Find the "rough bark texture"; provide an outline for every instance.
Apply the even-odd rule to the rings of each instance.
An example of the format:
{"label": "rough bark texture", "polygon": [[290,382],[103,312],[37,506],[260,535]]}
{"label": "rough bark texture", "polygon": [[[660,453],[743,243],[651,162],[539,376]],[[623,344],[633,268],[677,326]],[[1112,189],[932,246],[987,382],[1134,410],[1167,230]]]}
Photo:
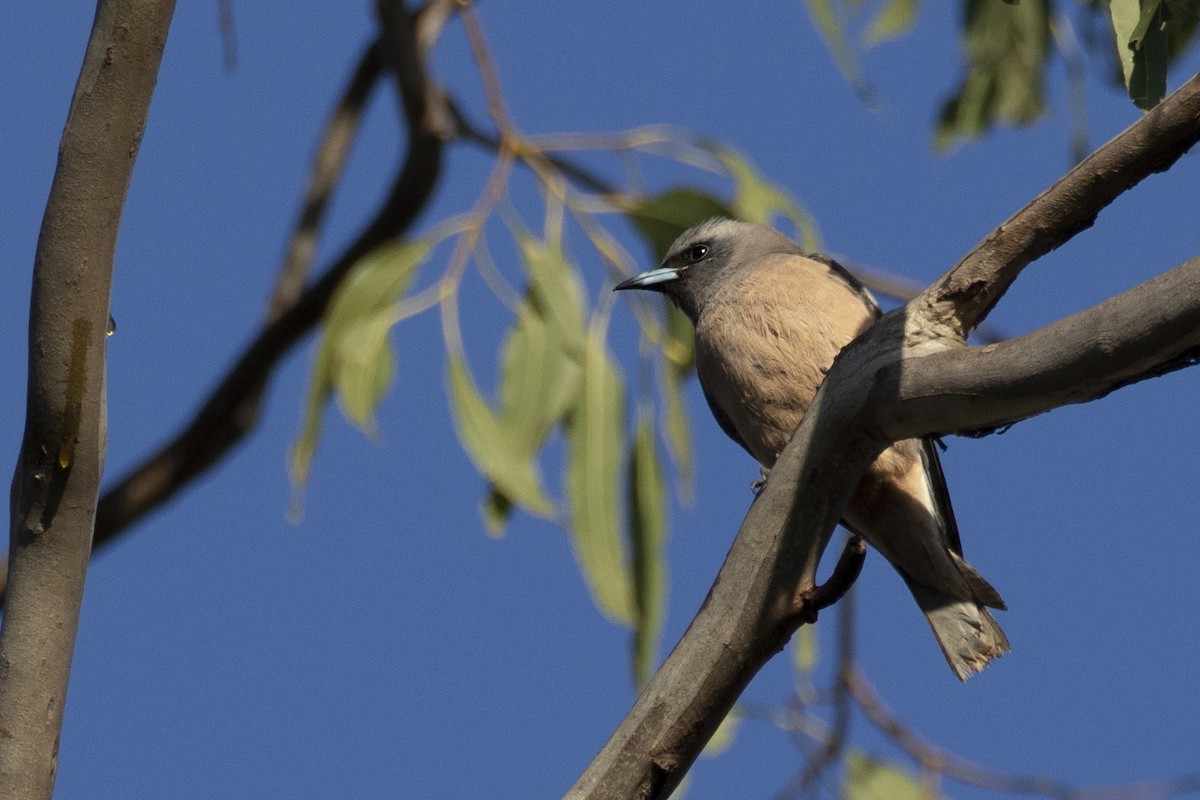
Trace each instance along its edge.
{"label": "rough bark texture", "polygon": [[35,258],[30,322],[28,394],[24,439],[13,480],[8,602],[0,638],[0,798],[49,798],[52,794],[66,690],[90,548],[105,447],[105,344],[113,259],[121,213],[144,126],[174,6],[173,0],[110,0],[100,2],[61,143],[56,173],[44,216]]}
{"label": "rough bark texture", "polygon": [[1200,353],[1200,259],[1196,259],[1098,306],[1010,342],[973,348],[965,346],[966,334],[983,319],[1027,264],[1089,227],[1102,208],[1145,176],[1168,167],[1200,138],[1200,79],[1199,75],[991,233],[942,279],[901,309],[887,315],[841,353],[744,522],[705,603],[678,644],[608,742],[567,795],[570,799],[667,798],[752,676],[811,614],[797,611],[796,599],[812,598],[816,565],[865,466],[894,441],[922,435],[987,430],[1066,404],[1093,400],[1129,383],[1195,363]]}

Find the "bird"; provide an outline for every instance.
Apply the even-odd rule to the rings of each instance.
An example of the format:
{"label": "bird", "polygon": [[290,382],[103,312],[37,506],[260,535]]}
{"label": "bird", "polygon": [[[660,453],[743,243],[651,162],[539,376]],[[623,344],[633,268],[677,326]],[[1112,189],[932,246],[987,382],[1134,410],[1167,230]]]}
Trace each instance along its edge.
{"label": "bird", "polygon": [[[881,308],[862,283],[836,261],[806,250],[772,226],[716,217],[687,230],[673,242],[660,266],[618,283],[613,290],[647,290],[662,293],[685,313],[695,328],[695,367],[703,393],[720,429],[758,461],[766,475],[793,434],[838,353],[881,316]],[[884,451],[866,471],[844,513],[842,525],[865,540],[897,569],[925,616],[951,669],[962,682],[1011,648],[1007,637],[987,608],[1006,609],[1000,594],[963,557],[959,533],[934,439],[904,439]]]}

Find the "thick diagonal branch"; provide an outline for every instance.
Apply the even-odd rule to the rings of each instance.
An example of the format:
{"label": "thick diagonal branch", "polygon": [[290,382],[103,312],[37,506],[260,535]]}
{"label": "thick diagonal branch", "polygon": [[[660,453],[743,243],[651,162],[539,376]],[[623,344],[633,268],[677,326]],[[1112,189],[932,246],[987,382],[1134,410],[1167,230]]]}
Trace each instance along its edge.
{"label": "thick diagonal branch", "polygon": [[568,794],[568,798],[664,798],[671,792],[753,675],[793,632],[798,619],[788,611],[788,600],[813,588],[818,561],[863,471],[892,441],[913,436],[1006,423],[1059,405],[1100,397],[1120,385],[1192,362],[1200,340],[1197,262],[1190,262],[1101,306],[1014,341],[977,348],[961,346],[967,332],[987,313],[1026,263],[1085,229],[1103,206],[1145,176],[1169,165],[1200,136],[1200,79],[1193,79],[1173,97],[1104,147],[986,239],[936,285],[874,326],[842,352],[742,525],[708,597],[689,628],[600,753]]}

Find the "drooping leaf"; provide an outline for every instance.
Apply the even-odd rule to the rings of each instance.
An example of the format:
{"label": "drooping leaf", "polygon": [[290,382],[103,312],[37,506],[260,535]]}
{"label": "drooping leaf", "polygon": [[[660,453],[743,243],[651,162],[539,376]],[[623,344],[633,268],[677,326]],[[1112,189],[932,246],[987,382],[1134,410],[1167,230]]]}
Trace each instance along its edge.
{"label": "drooping leaf", "polygon": [[606,348],[604,327],[595,323],[590,327],[584,344],[582,386],[567,427],[569,453],[566,482],[571,514],[571,531],[577,557],[586,582],[599,609],[615,621],[630,626],[635,622],[634,599],[630,570],[622,544],[622,532],[619,507],[619,489],[624,458],[625,393],[622,379]]}
{"label": "drooping leaf", "polygon": [[891,39],[897,38],[908,32],[915,23],[917,15],[917,0],[888,0],[875,16],[871,22],[864,36],[864,45],[870,47]]}
{"label": "drooping leaf", "polygon": [[392,326],[391,318],[382,315],[371,320],[348,327],[337,346],[338,367],[336,387],[342,412],[364,432],[374,433],[374,411],[385,394],[394,376],[395,368],[394,354],[388,344],[388,335]]}
{"label": "drooping leaf", "polygon": [[666,337],[663,348],[665,354],[675,370],[681,374],[689,374],[694,367],[695,353],[694,327],[684,312],[669,301],[666,305],[667,324]]}
{"label": "drooping leaf", "polygon": [[967,0],[964,28],[968,57],[968,70],[957,92],[943,104],[933,142],[938,150],[945,151],[958,140],[976,138],[997,124],[1028,124],[1040,116],[1044,108],[1043,75],[1050,52],[1049,41],[1050,11],[1046,0],[1027,0],[1011,5],[990,0]]}
{"label": "drooping leaf", "polygon": [[516,236],[524,260],[529,286],[529,301],[538,313],[549,325],[549,334],[566,353],[576,355],[582,350],[585,329],[584,314],[583,287],[576,267],[567,257],[559,242],[538,240],[524,231],[517,231]]}
{"label": "drooping leaf", "polygon": [[802,246],[811,251],[819,249],[819,239],[813,218],[790,194],[764,177],[752,164],[739,154],[719,142],[701,140],[700,145],[711,152],[723,165],[734,182],[734,194],[731,207],[736,217],[749,222],[773,224],[775,216],[781,216],[791,221]]}
{"label": "drooping leaf", "polygon": [[629,469],[630,526],[633,587],[636,613],[633,654],[635,682],[640,687],[646,683],[657,661],[656,648],[664,616],[666,584],[665,546],[667,529],[666,512],[666,486],[658,454],[653,422],[650,413],[639,414]]}
{"label": "drooping leaf", "polygon": [[[563,420],[579,392],[583,341],[585,333],[582,283],[575,268],[557,242],[536,240],[526,229],[513,231],[525,265],[528,284],[525,301],[519,309],[515,321],[500,350],[500,405],[497,423],[514,448],[514,454],[535,462],[550,435]],[[505,496],[503,486],[493,485],[481,509],[485,527],[492,536],[501,535],[512,504],[523,505],[518,498]]]}
{"label": "drooping leaf", "polygon": [[678,236],[691,227],[714,217],[732,217],[733,213],[726,205],[708,193],[693,188],[681,187],[645,199],[628,213],[629,218],[655,255],[656,261],[661,261],[670,246]]}
{"label": "drooping leaf", "polygon": [[684,374],[674,368],[667,368],[660,371],[660,394],[662,398],[662,426],[668,449],[679,477],[679,492],[685,504],[690,504],[694,489],[694,462],[690,422],[683,394]]}
{"label": "drooping leaf", "polygon": [[373,415],[394,374],[395,362],[386,340],[393,323],[393,309],[411,284],[417,269],[430,253],[430,243],[422,240],[383,244],[366,256],[352,270],[330,304],[307,395],[301,433],[292,451],[290,469],[294,485],[302,485],[307,479],[320,435],[322,414],[330,398],[336,393],[346,416],[363,430],[371,432],[374,426]]}
{"label": "drooping leaf", "polygon": [[549,517],[554,514],[554,507],[545,495],[537,461],[527,452],[511,429],[505,427],[478,390],[464,359],[459,355],[452,354],[448,362],[447,385],[458,436],[476,466],[508,500],[533,514]]}
{"label": "drooping leaf", "polygon": [[511,501],[493,484],[490,488],[480,507],[480,513],[486,533],[493,538],[502,538],[513,508]]}
{"label": "drooping leaf", "polygon": [[870,104],[874,102],[874,93],[866,79],[857,54],[851,44],[844,28],[837,0],[804,0],[816,29],[823,39],[843,77],[864,103]]}
{"label": "drooping leaf", "polygon": [[532,456],[541,449],[550,433],[562,420],[579,390],[580,368],[579,358],[568,354],[560,337],[556,336],[549,323],[529,304],[520,309],[515,323],[502,348],[500,397],[503,422],[522,451]]}
{"label": "drooping leaf", "polygon": [[851,750],[845,757],[841,797],[848,800],[931,800],[930,795],[917,777],[903,765],[875,759],[857,750]]}
{"label": "drooping leaf", "polygon": [[1135,105],[1143,110],[1151,108],[1165,96],[1167,70],[1170,52],[1168,31],[1164,17],[1164,8],[1160,0],[1111,0],[1110,12],[1118,54],[1128,92]]}

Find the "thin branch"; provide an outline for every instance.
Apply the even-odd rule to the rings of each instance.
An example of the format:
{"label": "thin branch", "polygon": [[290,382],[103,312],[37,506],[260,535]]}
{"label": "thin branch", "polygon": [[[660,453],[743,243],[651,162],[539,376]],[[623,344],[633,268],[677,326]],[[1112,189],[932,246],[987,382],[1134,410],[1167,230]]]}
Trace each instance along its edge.
{"label": "thin branch", "polygon": [[948,324],[960,341],[991,311],[1024,267],[1092,225],[1101,209],[1149,175],[1166,170],[1200,138],[1200,75],[1196,75],[1143,117],[1099,149],[992,232],[961,259],[958,264],[925,292],[914,311],[921,316]]}
{"label": "thin branch", "polygon": [[365,106],[382,71],[383,63],[378,42],[372,42],[365,50],[349,83],[333,112],[318,146],[299,218],[289,241],[266,319],[271,322],[296,303],[304,288],[310,266],[317,249],[319,231],[333,193],[342,175]]}
{"label": "thin branch", "polygon": [[8,608],[0,637],[0,797],[49,800],[53,792],[64,707],[106,447],[105,356],[113,260],[120,221],[174,9],[174,0],[102,0],[98,6],[60,146],[59,159],[43,218],[34,262],[29,331],[29,364],[26,427],[12,486]]}
{"label": "thin branch", "polygon": [[[1167,167],[1200,135],[1200,75],[1002,226],[921,297],[886,316],[840,353],[791,440],[775,464],[765,490],[752,505],[703,606],[684,635],[605,746],[569,793],[568,798],[667,797],[748,682],[794,631],[792,599],[813,587],[817,564],[856,484],[869,464],[895,440],[944,431],[945,406],[953,406],[948,426],[984,426],[1012,418],[1013,403],[989,404],[990,396],[950,394],[925,403],[921,390],[940,381],[977,390],[976,374],[996,352],[1015,353],[1030,337],[974,349],[961,346],[966,334],[1002,295],[1025,264],[1085,228],[1105,204],[1149,174]],[[1083,322],[1073,319],[1055,330],[1085,349],[1079,358],[1066,349],[1053,349],[1046,363],[1059,371],[1045,376],[1008,361],[1008,370],[987,372],[994,392],[1012,392],[1022,415],[1100,395],[1126,382],[1193,360],[1200,330],[1200,260],[1109,301]],[[1086,338],[1114,330],[1133,339]],[[1079,378],[1089,382],[1084,391],[1073,393],[1071,387]],[[1040,392],[1049,388],[1054,398],[1039,403]],[[1163,303],[1150,314],[1146,302]],[[1147,316],[1139,326],[1130,314]]]}
{"label": "thin branch", "polygon": [[1008,774],[979,765],[927,741],[912,731],[889,710],[865,677],[855,668],[851,668],[845,678],[846,686],[868,720],[890,739],[922,768],[964,784],[1000,793],[1041,796],[1059,800],[1157,800],[1200,791],[1200,773],[1187,774],[1172,779],[1149,781],[1118,786],[1081,787],[1047,776]]}
{"label": "thin branch", "polygon": [[[846,679],[854,664],[854,592],[847,590],[839,608],[837,631],[837,671],[831,695],[832,714],[833,718],[828,730],[820,741],[820,749],[808,759],[804,767],[777,796],[783,798],[803,796],[812,789],[828,768],[838,760],[844,749],[852,717],[851,697]],[[865,558],[865,547],[859,537],[852,537],[847,547],[856,541]],[[801,708],[797,713],[805,713]]]}
{"label": "thin branch", "polygon": [[[440,172],[443,146],[442,130],[436,127],[437,112],[429,107],[441,96],[427,80],[417,46],[414,28],[431,41],[424,16],[410,17],[399,4],[390,4],[383,16],[382,57],[396,78],[409,133],[407,152],[389,194],[372,219],[318,279],[255,336],[191,420],[169,442],[102,495],[97,512],[94,547],[106,544],[214,465],[256,425],[262,393],[270,375],[290,349],[315,327],[341,281],[359,260],[377,246],[404,233],[426,205]],[[426,8],[439,9],[440,2]]]}

